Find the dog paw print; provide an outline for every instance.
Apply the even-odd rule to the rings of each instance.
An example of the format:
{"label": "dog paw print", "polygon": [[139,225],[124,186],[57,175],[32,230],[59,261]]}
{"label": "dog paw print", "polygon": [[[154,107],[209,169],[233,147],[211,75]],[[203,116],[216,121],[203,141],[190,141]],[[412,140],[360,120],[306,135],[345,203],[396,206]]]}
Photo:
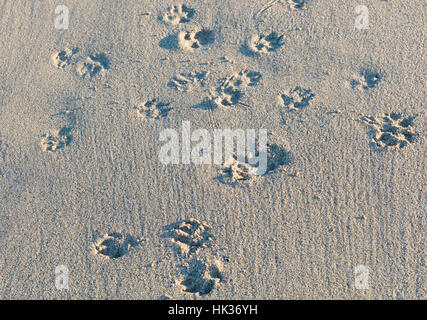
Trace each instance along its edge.
{"label": "dog paw print", "polygon": [[191,91],[195,87],[199,86],[203,88],[207,79],[208,73],[207,71],[201,71],[199,72],[193,72],[185,74],[183,73],[177,75],[172,78],[168,84],[169,87],[173,88],[178,91],[183,92],[187,92]]}
{"label": "dog paw print", "polygon": [[298,86],[293,89],[288,90],[279,97],[280,103],[283,107],[287,107],[291,110],[300,110],[308,106],[315,95],[310,89],[305,89]]}
{"label": "dog paw print", "polygon": [[245,70],[240,72],[229,77],[222,81],[221,85],[211,95],[211,100],[214,106],[219,107],[226,107],[235,106],[241,103],[241,99],[244,95],[244,90],[249,87],[255,86],[260,80],[262,76],[259,72]]}
{"label": "dog paw print", "polygon": [[239,161],[233,156],[230,160],[226,161],[222,170],[221,170],[223,175],[222,180],[224,183],[226,179],[230,180],[229,183],[234,183],[238,181],[250,180],[253,177],[257,175],[257,168],[250,164],[243,161]]}
{"label": "dog paw print", "polygon": [[183,274],[183,278],[180,283],[183,292],[191,293],[196,294],[203,296],[211,293],[218,284],[224,280],[223,271],[223,266],[220,260],[216,259],[210,259],[213,261],[209,261],[208,259],[197,258],[193,258],[190,262],[185,265],[182,274]]}
{"label": "dog paw print", "polygon": [[191,218],[190,219],[181,221],[167,226],[162,229],[166,232],[161,236],[164,238],[169,238],[172,243],[176,245],[179,253],[185,256],[190,255],[197,252],[199,249],[209,247],[210,243],[213,238],[212,234],[210,232],[210,228],[205,224],[195,219]]}
{"label": "dog paw print", "polygon": [[251,39],[248,44],[249,48],[252,52],[257,54],[268,53],[278,50],[279,48],[283,46],[283,35],[278,35],[277,33],[273,32],[266,36],[262,35],[254,35]]}
{"label": "dog paw print", "polygon": [[306,9],[306,0],[288,0],[289,7],[293,10],[302,10]]}
{"label": "dog paw print", "polygon": [[102,256],[109,259],[115,259],[120,258],[125,255],[131,250],[136,247],[140,245],[142,239],[138,239],[128,235],[125,236],[119,233],[114,233],[110,234],[105,234],[96,240],[93,246],[94,253]]}
{"label": "dog paw print", "polygon": [[40,144],[43,151],[48,152],[54,152],[58,150],[63,148],[69,144],[71,140],[71,135],[68,133],[70,132],[69,128],[60,128],[62,129],[56,130],[51,133],[42,135]]}
{"label": "dog paw print", "polygon": [[243,160],[234,155],[227,161],[225,162],[223,167],[220,171],[220,175],[216,178],[221,182],[233,186],[240,182],[251,182],[255,177],[264,176],[273,172],[282,166],[289,165],[292,161],[291,153],[279,145],[271,143],[268,143],[266,147],[266,152],[261,152],[257,150],[254,155],[246,156]]}
{"label": "dog paw print", "polygon": [[220,92],[216,95],[212,99],[213,104],[218,107],[229,107],[233,106],[238,105],[240,100],[244,95],[244,93],[240,90],[233,87],[224,87],[226,88],[222,88]]}
{"label": "dog paw print", "polygon": [[167,22],[168,23],[176,25],[181,23],[185,23],[189,22],[194,15],[195,14],[195,10],[182,4],[179,5],[174,5],[168,8],[168,12],[163,15],[163,21]]}
{"label": "dog paw print", "polygon": [[100,53],[102,54],[97,54],[87,57],[84,61],[80,61],[77,65],[76,70],[80,77],[85,78],[92,78],[99,74],[104,73],[109,67],[110,63],[108,58],[106,54]]}
{"label": "dog paw print", "polygon": [[353,89],[357,89],[362,91],[370,89],[376,87],[381,79],[380,75],[378,73],[367,70],[367,71],[362,72],[358,77],[355,77],[355,79],[351,80],[350,84]]}
{"label": "dog paw print", "polygon": [[262,76],[259,72],[244,70],[230,77],[226,80],[226,84],[234,87],[238,87],[243,89],[257,85],[260,80],[261,80]]}
{"label": "dog paw print", "polygon": [[71,62],[75,54],[78,53],[79,49],[77,48],[69,49],[67,48],[63,50],[56,53],[52,55],[51,59],[54,65],[59,69],[65,69]]}
{"label": "dog paw print", "polygon": [[156,99],[152,99],[154,100],[147,101],[138,106],[135,107],[136,110],[138,115],[139,116],[145,119],[157,120],[167,116],[169,114],[168,113],[173,109],[169,107],[170,103],[161,102]]}
{"label": "dog paw print", "polygon": [[203,29],[199,31],[195,31],[191,32],[183,31],[178,34],[178,43],[181,48],[188,51],[192,51],[199,48],[207,46],[211,44],[215,41],[215,33],[213,30]]}
{"label": "dog paw print", "polygon": [[416,116],[406,117],[399,113],[386,113],[380,118],[363,116],[361,120],[369,125],[373,129],[372,136],[372,142],[377,148],[384,149],[399,149],[415,142],[417,135],[414,128],[414,120]]}

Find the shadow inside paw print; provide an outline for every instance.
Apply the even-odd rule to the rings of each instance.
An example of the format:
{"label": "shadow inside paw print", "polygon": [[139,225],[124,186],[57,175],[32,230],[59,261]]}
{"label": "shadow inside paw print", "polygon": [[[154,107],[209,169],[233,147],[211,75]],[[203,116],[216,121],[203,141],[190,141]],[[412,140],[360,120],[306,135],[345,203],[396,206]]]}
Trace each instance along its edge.
{"label": "shadow inside paw print", "polygon": [[215,39],[215,35],[214,31],[206,29],[204,29],[195,33],[194,38],[195,39],[199,42],[200,45],[205,46],[213,43]]}
{"label": "shadow inside paw print", "polygon": [[302,10],[306,8],[306,0],[288,0],[289,7],[294,10]]}
{"label": "shadow inside paw print", "polygon": [[268,144],[267,148],[268,162],[267,169],[267,173],[272,172],[282,166],[286,166],[291,165],[294,160],[292,153],[283,147],[277,144],[271,143],[273,144]]}
{"label": "shadow inside paw print", "polygon": [[173,35],[169,35],[164,38],[160,40],[159,45],[162,48],[167,50],[174,51],[178,49],[178,36],[175,34],[171,34]]}

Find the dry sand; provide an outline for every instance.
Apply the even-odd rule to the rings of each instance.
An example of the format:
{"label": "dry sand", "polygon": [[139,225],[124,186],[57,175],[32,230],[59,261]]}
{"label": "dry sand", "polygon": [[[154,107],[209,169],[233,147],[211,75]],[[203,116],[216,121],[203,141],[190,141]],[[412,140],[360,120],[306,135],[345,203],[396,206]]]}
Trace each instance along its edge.
{"label": "dry sand", "polygon": [[[426,299],[425,243],[426,227],[426,120],[426,1],[305,0],[302,10],[284,0],[220,0],[216,1],[190,0],[170,11],[171,2],[140,0],[80,0],[54,1],[0,0],[0,298],[5,299],[331,299]],[[159,160],[161,130],[168,128],[180,130],[183,121],[190,121],[192,128],[266,129],[281,151],[278,165],[266,175],[245,180],[230,166],[184,164],[164,166]],[[363,3],[369,8],[369,30],[355,29],[355,7]],[[55,8],[62,3],[69,8],[69,29],[55,29]],[[362,265],[369,269],[368,288],[357,290],[355,268]],[[231,88],[220,81],[234,76]],[[68,289],[62,289],[68,272]],[[237,96],[226,94],[231,89]]]}

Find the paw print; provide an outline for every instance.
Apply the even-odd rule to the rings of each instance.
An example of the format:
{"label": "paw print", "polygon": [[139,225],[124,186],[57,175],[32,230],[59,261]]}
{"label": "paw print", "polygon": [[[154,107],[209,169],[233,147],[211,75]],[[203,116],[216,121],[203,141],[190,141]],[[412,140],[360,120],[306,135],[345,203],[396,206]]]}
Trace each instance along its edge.
{"label": "paw print", "polygon": [[164,14],[163,19],[165,22],[170,23],[176,25],[181,23],[185,23],[189,22],[194,15],[195,11],[195,10],[185,5],[172,5],[174,6],[170,7],[168,12]]}
{"label": "paw print", "polygon": [[365,116],[361,118],[362,121],[370,125],[373,130],[372,142],[377,147],[381,149],[397,149],[402,148],[410,144],[415,142],[417,135],[414,129],[414,122],[415,116],[411,117],[405,117],[401,114],[397,113],[387,113],[379,118]]}
{"label": "paw print", "polygon": [[310,89],[306,89],[302,88],[298,85],[297,87],[293,89],[286,92],[280,96],[280,98],[282,106],[285,106],[292,110],[300,110],[308,106],[312,98],[315,96]]}
{"label": "paw print", "polygon": [[278,35],[277,33],[273,32],[266,36],[262,35],[257,35],[253,36],[249,43],[249,47],[252,52],[257,53],[269,53],[275,51],[280,48],[283,44],[283,35]]}
{"label": "paw print", "polygon": [[77,48],[70,49],[66,48],[66,49],[56,53],[52,56],[52,61],[55,66],[59,69],[64,69],[70,64],[73,57],[77,52],[78,54],[79,49]]}
{"label": "paw print", "polygon": [[353,89],[364,90],[368,90],[368,89],[376,87],[377,85],[381,79],[380,75],[378,73],[369,71],[368,69],[360,74],[360,76],[355,79],[352,80],[350,84]]}
{"label": "paw print", "polygon": [[147,101],[142,104],[134,108],[136,109],[139,116],[146,119],[150,119],[153,120],[162,118],[167,116],[167,114],[173,109],[168,107],[171,104],[169,103],[160,102],[156,99],[152,99],[154,100]]}
{"label": "paw print", "polygon": [[211,44],[215,41],[215,35],[214,31],[206,29],[201,29],[203,30],[190,32],[183,31],[178,34],[178,44],[182,49],[191,51]]}
{"label": "paw print", "polygon": [[41,147],[43,151],[48,152],[54,152],[58,150],[63,148],[69,144],[71,140],[71,136],[69,134],[69,129],[67,128],[63,128],[51,134],[46,134],[42,135],[41,140]]}
{"label": "paw print", "polygon": [[88,57],[83,61],[78,63],[77,66],[76,70],[79,75],[83,78],[87,78],[87,77],[91,78],[96,76],[97,74],[102,73],[109,68],[109,60],[107,56],[105,54],[101,53],[102,54],[92,55]]}

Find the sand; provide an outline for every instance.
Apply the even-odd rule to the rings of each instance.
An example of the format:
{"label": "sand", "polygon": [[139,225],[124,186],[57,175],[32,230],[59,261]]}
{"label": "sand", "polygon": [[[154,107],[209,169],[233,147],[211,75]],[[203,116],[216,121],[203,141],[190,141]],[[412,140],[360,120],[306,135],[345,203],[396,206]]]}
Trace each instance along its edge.
{"label": "sand", "polygon": [[[425,1],[364,1],[369,9],[369,29],[355,28],[356,9],[363,1],[299,1],[187,0],[185,4],[143,0],[92,0],[46,1],[2,0],[0,6],[0,297],[4,299],[426,299],[425,245],[426,241],[426,103]],[[161,134],[166,128],[180,132],[186,120],[195,129],[267,129],[275,163],[264,176],[251,176],[245,163],[211,164],[180,163],[165,165],[160,160]],[[63,3],[69,10],[69,29],[57,29],[55,8]]]}

